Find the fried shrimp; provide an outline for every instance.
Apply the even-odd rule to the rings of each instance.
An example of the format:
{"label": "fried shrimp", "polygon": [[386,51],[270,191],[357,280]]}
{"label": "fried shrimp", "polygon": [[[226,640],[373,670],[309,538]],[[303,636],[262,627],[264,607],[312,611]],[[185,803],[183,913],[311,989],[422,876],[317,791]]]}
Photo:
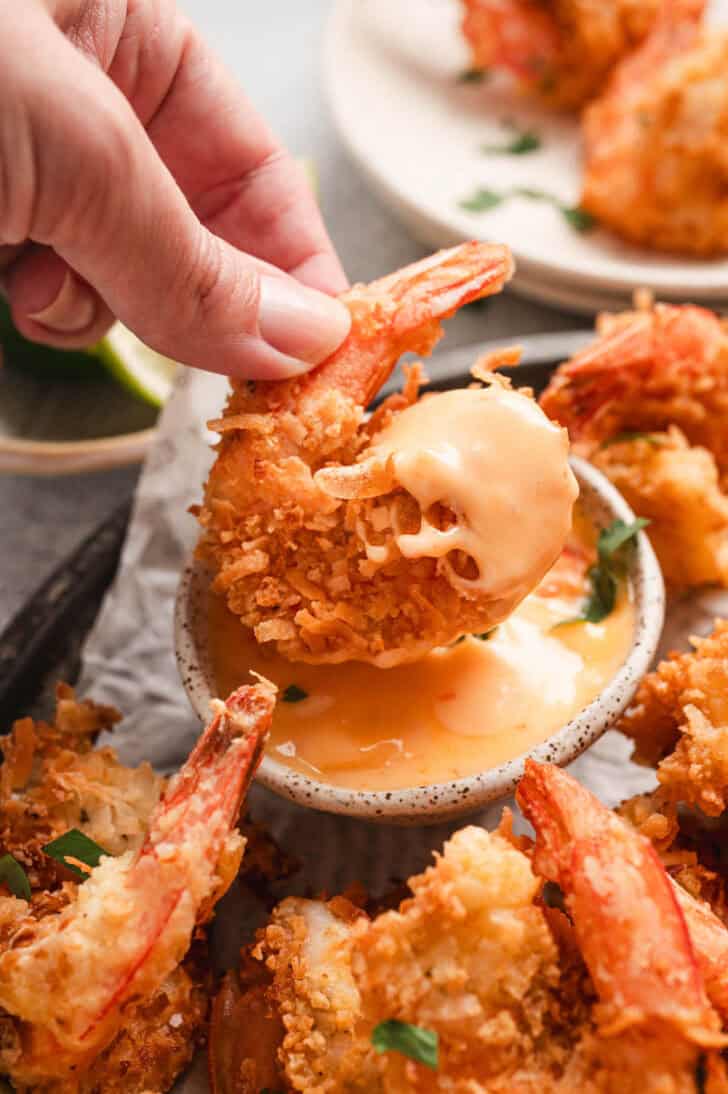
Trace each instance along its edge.
{"label": "fried shrimp", "polygon": [[394,1018],[438,1033],[438,1073],[428,1075],[428,1069],[397,1053],[386,1053],[377,1060],[386,1092],[467,1090],[480,1091],[535,1090],[566,1056],[565,1045],[556,1039],[549,1045],[546,1029],[557,1010],[556,989],[559,983],[558,950],[541,909],[534,902],[540,886],[527,857],[500,835],[469,826],[455,834],[431,868],[409,882],[413,895],[396,910],[379,916],[373,923],[360,925],[351,964],[362,996],[362,1009],[369,1031],[380,1022]]}
{"label": "fried shrimp", "polygon": [[626,240],[660,250],[702,256],[718,255],[728,251],[728,158],[725,147],[728,136],[728,33],[701,28],[702,0],[675,0],[667,3],[645,43],[618,66],[603,96],[588,106],[584,114],[585,162],[581,206]]}
{"label": "fried shrimp", "polygon": [[576,485],[568,465],[566,436],[551,427],[531,399],[495,381],[485,387],[417,398],[418,370],[413,371],[402,395],[391,397],[366,423],[364,409],[405,350],[428,353],[440,335],[440,322],[465,303],[499,290],[511,274],[511,258],[504,247],[472,243],[445,251],[368,286],[357,286],[343,297],[352,312],[352,331],[341,349],[306,377],[278,383],[235,384],[223,418],[212,426],[223,434],[199,515],[203,530],[197,556],[213,568],[215,589],[260,643],[272,642],[288,659],[314,662],[369,661],[384,667],[417,658],[463,634],[487,630],[503,619],[538,582],[558,556],[569,529]]}
{"label": "fried shrimp", "polygon": [[599,93],[614,65],[644,39],[654,22],[662,0],[560,0],[464,0],[463,32],[471,48],[475,68],[501,67],[510,70],[528,90],[550,106],[562,109],[575,109]]}
{"label": "fried shrimp", "polygon": [[[528,761],[517,791],[517,801],[537,832],[532,864],[536,872],[561,888],[578,946],[600,999],[594,1013],[602,1043],[585,1038],[575,1057],[594,1057],[597,1075],[603,1066],[613,1074],[605,1090],[694,1090],[696,1069],[705,1063],[705,1050],[711,1058],[710,1069],[721,1091],[726,1080],[725,1068],[714,1050],[725,1046],[721,1020],[711,1004],[704,975],[707,970],[711,987],[716,987],[716,967],[722,959],[708,927],[696,925],[695,935],[690,934],[682,903],[651,844],[561,769]],[[697,957],[696,947],[706,948],[706,960]]]}
{"label": "fried shrimp", "polygon": [[56,1082],[64,1090],[84,1089],[81,1079],[119,1032],[131,1010],[161,991],[189,948],[195,926],[209,919],[214,905],[234,878],[245,844],[235,827],[240,805],[261,755],[274,704],[273,688],[263,683],[238,689],[218,710],[182,770],[169,781],[162,797],[149,816],[146,834],[138,850],[103,858],[84,883],[34,899],[30,905],[16,899],[0,930],[0,1005],[4,1032],[0,1044],[0,1067],[20,1089]]}
{"label": "fried shrimp", "polygon": [[[728,931],[713,910],[670,880],[651,843],[558,768],[529,763],[518,790],[519,802],[536,829],[536,844],[513,837],[508,816],[496,833],[469,826],[454,834],[431,867],[408,882],[412,895],[395,908],[370,918],[345,898],[324,901],[285,899],[244,959],[241,989],[225,985],[211,1031],[210,1054],[215,1094],[257,1094],[263,1080],[270,1089],[318,1094],[590,1094],[691,1094],[697,1089],[722,1094],[728,1081],[723,1060]],[[437,1044],[437,1063],[432,1067],[402,1047],[375,1051],[373,1035],[383,1024],[426,1033]],[[560,905],[545,891],[544,880],[555,886]],[[235,1044],[248,1047],[247,1059],[235,1058]]]}
{"label": "fried shrimp", "polygon": [[728,582],[728,334],[725,322],[704,308],[658,304],[639,311],[598,317],[597,340],[558,368],[539,402],[549,416],[568,428],[574,450],[592,460],[613,480],[639,515],[651,520],[649,532],[668,581],[677,586]]}
{"label": "fried shrimp", "polygon": [[607,475],[637,514],[649,521],[648,534],[658,556],[666,581],[674,588],[713,584],[728,585],[728,496],[721,489],[715,460],[710,452],[701,446],[690,446],[682,433],[674,426],[667,431],[616,439],[594,453],[591,461]]}
{"label": "fried shrimp", "polygon": [[619,721],[617,728],[636,742],[635,757],[638,761],[657,766],[658,779],[664,796],[670,800],[696,806],[708,816],[720,816],[728,803],[728,620],[719,620],[709,637],[692,639],[693,652],[673,654],[642,680],[632,705]]}

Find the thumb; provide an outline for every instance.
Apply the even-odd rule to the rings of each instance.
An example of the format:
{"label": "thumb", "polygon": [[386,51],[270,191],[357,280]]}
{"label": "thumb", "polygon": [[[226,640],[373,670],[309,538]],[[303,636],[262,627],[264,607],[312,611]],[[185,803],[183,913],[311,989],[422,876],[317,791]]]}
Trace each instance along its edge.
{"label": "thumb", "polygon": [[[9,62],[0,78],[3,101],[16,116],[15,123],[0,127],[0,161],[18,164],[17,178],[11,167],[9,185],[0,190],[0,243],[18,244],[29,238],[47,246],[98,293],[109,309],[155,350],[186,363],[240,377],[277,378],[302,372],[324,359],[345,339],[351,318],[344,304],[248,257],[202,227],[125,98],[101,71],[74,49],[45,14],[31,5],[29,18],[9,30],[18,40],[8,51]],[[53,301],[34,301],[33,318],[14,312],[25,334],[40,341],[54,341],[54,331],[41,322]],[[64,327],[63,300],[50,313],[58,330]],[[3,135],[13,134],[13,150],[2,147]]]}

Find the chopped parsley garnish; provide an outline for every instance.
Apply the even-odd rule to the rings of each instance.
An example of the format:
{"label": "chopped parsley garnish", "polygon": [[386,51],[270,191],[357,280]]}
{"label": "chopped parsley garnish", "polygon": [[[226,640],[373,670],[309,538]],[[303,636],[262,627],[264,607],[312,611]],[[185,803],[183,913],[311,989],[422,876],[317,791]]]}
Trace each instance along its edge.
{"label": "chopped parsley garnish", "polygon": [[639,431],[623,431],[603,441],[600,447],[605,448],[615,444],[623,443],[638,440],[644,440],[655,447],[659,447],[662,442],[660,437],[655,434]]}
{"label": "chopped parsley garnish", "polygon": [[501,204],[505,199],[503,195],[491,190],[484,188],[479,188],[469,197],[459,202],[459,207],[467,211],[477,213],[487,211]]}
{"label": "chopped parsley garnish", "polygon": [[576,231],[583,233],[592,230],[596,224],[596,220],[592,214],[578,206],[571,206],[558,205],[559,209],[566,220]]}
{"label": "chopped parsley garnish", "polygon": [[532,130],[525,130],[520,132],[516,131],[511,139],[499,144],[485,144],[481,146],[481,152],[489,154],[524,155],[540,149],[542,144],[540,136]]}
{"label": "chopped parsley garnish", "polygon": [[477,634],[474,637],[481,641],[487,641],[497,632],[497,627],[491,628],[491,630]]}
{"label": "chopped parsley garnish", "polygon": [[514,196],[520,196],[529,200],[541,201],[552,205],[559,210],[566,221],[576,230],[580,232],[588,231],[595,226],[596,220],[591,214],[577,206],[571,206],[564,203],[551,193],[536,188],[524,187],[517,187],[513,189]]}
{"label": "chopped parsley garnish", "polygon": [[618,519],[600,532],[597,547],[597,563],[587,572],[591,585],[591,591],[580,614],[564,621],[556,626],[579,622],[599,623],[611,613],[615,606],[619,580],[624,571],[624,553],[627,548],[632,546],[639,531],[648,525],[649,521],[643,518],[638,518],[630,524]]}
{"label": "chopped parsley garnish", "polygon": [[490,77],[490,69],[484,68],[472,67],[461,72],[457,78],[457,83],[468,84],[473,84],[485,82]]}
{"label": "chopped parsley garnish", "polygon": [[553,195],[540,189],[524,186],[517,186],[508,191],[500,192],[484,188],[477,189],[471,196],[460,201],[459,207],[470,212],[485,212],[497,206],[510,197],[521,197],[529,200],[546,202],[557,208],[570,226],[580,232],[588,231],[597,223],[594,217],[580,206],[569,206]]}
{"label": "chopped parsley garnish", "polygon": [[[85,879],[92,868],[98,866],[101,858],[109,853],[78,829],[72,829],[42,847],[43,851],[70,870],[81,880]],[[78,863],[84,864],[90,869],[84,870]]]}
{"label": "chopped parsley garnish", "polygon": [[292,703],[296,703],[308,698],[308,693],[297,685],[295,684],[290,684],[283,692],[281,697],[283,702]]}
{"label": "chopped parsley garnish", "polygon": [[371,1034],[371,1042],[376,1052],[381,1053],[392,1051],[398,1052],[433,1070],[438,1068],[438,1033],[399,1020],[391,1019],[377,1025]]}
{"label": "chopped parsley garnish", "polygon": [[0,856],[0,884],[5,884],[14,897],[28,901],[31,899],[31,888],[26,872],[20,864],[10,853]]}

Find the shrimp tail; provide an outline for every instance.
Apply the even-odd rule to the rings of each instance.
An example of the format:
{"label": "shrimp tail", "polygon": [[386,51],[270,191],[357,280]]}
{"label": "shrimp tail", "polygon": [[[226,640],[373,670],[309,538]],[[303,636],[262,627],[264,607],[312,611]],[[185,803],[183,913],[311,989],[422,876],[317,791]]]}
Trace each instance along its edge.
{"label": "shrimp tail", "polygon": [[305,378],[302,393],[333,387],[345,393],[360,406],[366,406],[389,376],[401,355],[407,351],[427,356],[442,335],[441,323],[466,304],[500,291],[513,274],[513,262],[508,247],[471,241],[436,253],[412,265],[367,285],[357,285],[341,297],[352,313],[352,331],[340,348]]}
{"label": "shrimp tail", "polygon": [[528,762],[517,792],[517,801],[537,832],[532,864],[538,874],[561,887],[580,947],[601,1002],[601,1033],[611,1036],[633,1027],[649,1028],[665,1023],[680,1033],[685,1042],[706,1047],[721,1046],[720,1023],[710,1005],[685,920],[669,879],[652,845],[559,767]]}

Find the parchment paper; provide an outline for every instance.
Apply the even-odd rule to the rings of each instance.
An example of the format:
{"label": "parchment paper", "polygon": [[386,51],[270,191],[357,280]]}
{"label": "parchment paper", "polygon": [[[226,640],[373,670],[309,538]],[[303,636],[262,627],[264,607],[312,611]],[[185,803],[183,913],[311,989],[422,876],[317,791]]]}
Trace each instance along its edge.
{"label": "parchment paper", "polygon": [[[112,743],[127,764],[148,759],[162,771],[173,770],[184,761],[201,727],[189,706],[176,670],[172,634],[173,605],[179,572],[197,537],[196,521],[186,511],[198,499],[211,458],[206,420],[218,415],[226,393],[226,380],[187,368],[181,372],[161,419],[157,440],[149,456],[139,484],[135,507],[118,574],[85,646],[80,693],[118,706],[126,717]],[[257,786],[252,789],[248,803],[253,817],[266,826],[280,843],[303,864],[299,875],[286,885],[286,891],[327,890],[333,894],[357,879],[375,893],[423,868],[450,833],[462,825],[462,820],[434,827],[405,829],[369,824],[302,809]],[[654,775],[629,762],[630,743],[611,731],[572,765],[573,772],[609,805],[655,785]],[[715,615],[728,615],[728,594],[709,592],[671,605],[661,651],[686,646],[690,633],[708,633]],[[213,954],[218,965],[234,964],[237,947],[261,909],[240,906],[240,896],[233,890],[219,908],[213,935]],[[178,1085],[179,1094],[201,1094],[208,1089],[203,1067],[196,1067]],[[494,827],[503,807],[498,803],[468,821]]]}

